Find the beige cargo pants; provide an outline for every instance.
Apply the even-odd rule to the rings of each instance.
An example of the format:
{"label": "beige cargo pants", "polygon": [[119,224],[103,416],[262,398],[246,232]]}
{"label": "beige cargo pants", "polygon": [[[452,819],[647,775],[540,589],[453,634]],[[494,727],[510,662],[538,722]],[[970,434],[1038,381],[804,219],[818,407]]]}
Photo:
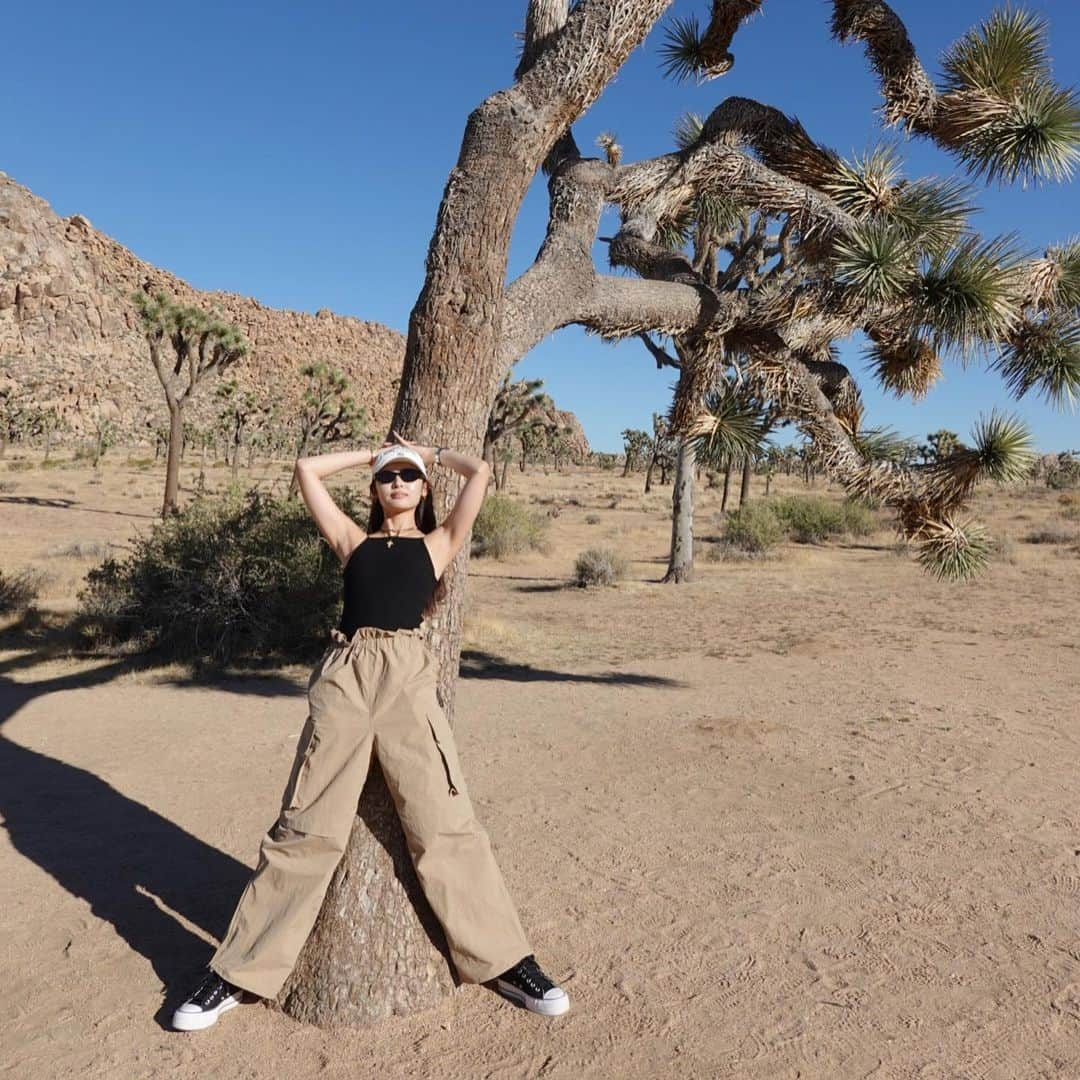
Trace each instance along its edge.
{"label": "beige cargo pants", "polygon": [[330,645],[313,671],[308,686],[309,715],[301,733],[278,820],[261,841],[258,863],[209,966],[223,978],[262,997],[275,997],[287,978],[315,922],[335,868],[345,850],[373,752],[377,755],[407,838],[408,849],[424,892],[446,935],[451,955],[461,982],[482,982],[493,978],[532,952],[490,847],[488,835],[474,815],[462,774],[451,729],[436,697],[436,660],[424,642],[422,629],[386,630],[361,626],[350,639],[334,628]]}

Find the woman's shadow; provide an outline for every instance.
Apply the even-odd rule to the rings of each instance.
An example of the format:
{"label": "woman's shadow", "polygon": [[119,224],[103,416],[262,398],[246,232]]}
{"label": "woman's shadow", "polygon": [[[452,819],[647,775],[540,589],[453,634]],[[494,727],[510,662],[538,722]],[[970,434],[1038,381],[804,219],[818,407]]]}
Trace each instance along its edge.
{"label": "woman's shadow", "polygon": [[[184,926],[183,919],[220,940],[252,869],[196,837],[152,809],[124,795],[95,774],[14,742],[0,734],[0,817],[14,849],[50,874],[62,888],[88,902],[95,917],[108,921],[132,947],[146,957],[166,987],[196,973],[209,957],[210,947]],[[92,670],[23,684],[0,675],[0,726],[35,697],[103,684],[136,666],[127,659]]]}

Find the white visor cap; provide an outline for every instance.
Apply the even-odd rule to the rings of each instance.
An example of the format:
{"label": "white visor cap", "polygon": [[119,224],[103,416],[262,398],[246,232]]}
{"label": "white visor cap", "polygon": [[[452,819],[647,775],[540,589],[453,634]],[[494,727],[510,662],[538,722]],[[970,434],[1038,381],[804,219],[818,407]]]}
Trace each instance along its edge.
{"label": "white visor cap", "polygon": [[407,461],[414,465],[423,475],[427,480],[428,476],[427,469],[419,453],[407,447],[401,446],[391,446],[377,453],[372,463],[373,473],[376,473],[392,462],[399,461]]}

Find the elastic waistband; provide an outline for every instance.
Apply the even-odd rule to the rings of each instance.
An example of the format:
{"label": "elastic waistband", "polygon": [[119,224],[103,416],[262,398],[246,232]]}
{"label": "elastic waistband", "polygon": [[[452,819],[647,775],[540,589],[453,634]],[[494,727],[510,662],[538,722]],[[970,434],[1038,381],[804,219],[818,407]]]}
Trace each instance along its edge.
{"label": "elastic waistband", "polygon": [[350,645],[366,639],[379,638],[390,638],[413,637],[421,639],[425,637],[425,630],[421,627],[411,628],[389,629],[371,626],[360,626],[349,638],[337,628],[331,628],[330,635],[333,642],[339,645]]}

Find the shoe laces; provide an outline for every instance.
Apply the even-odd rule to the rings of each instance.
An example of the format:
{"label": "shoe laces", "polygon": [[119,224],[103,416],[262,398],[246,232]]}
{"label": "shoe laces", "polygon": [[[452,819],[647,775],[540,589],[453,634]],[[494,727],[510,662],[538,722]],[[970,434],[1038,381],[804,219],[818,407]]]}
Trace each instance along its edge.
{"label": "shoe laces", "polygon": [[519,962],[512,970],[512,975],[521,983],[533,991],[536,995],[541,997],[555,985],[543,972],[536,961],[534,956],[530,954]]}
{"label": "shoe laces", "polygon": [[224,997],[235,991],[233,987],[216,973],[212,971],[206,974],[189,1000],[201,1008],[211,1008],[217,1005]]}

